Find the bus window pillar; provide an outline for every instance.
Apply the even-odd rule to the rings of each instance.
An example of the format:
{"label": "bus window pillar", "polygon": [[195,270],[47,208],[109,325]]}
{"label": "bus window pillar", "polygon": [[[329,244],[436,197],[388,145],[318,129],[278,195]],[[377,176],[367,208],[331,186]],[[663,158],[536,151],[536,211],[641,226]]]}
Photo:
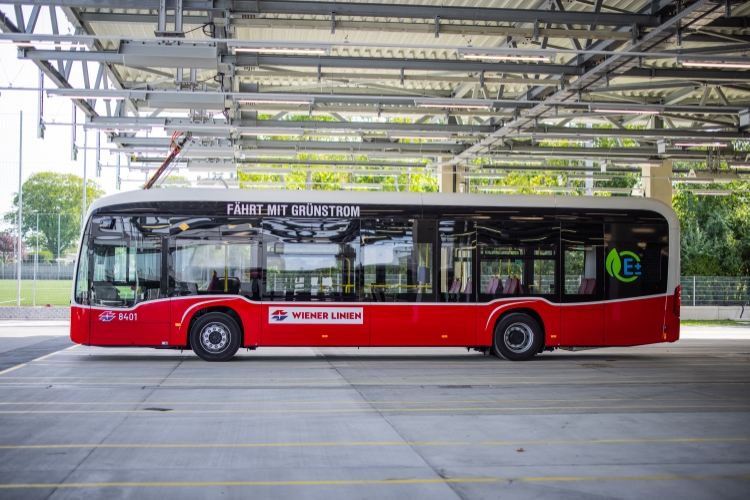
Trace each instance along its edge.
{"label": "bus window pillar", "polygon": [[645,196],[659,200],[672,207],[672,186],[671,179],[673,166],[672,161],[665,160],[661,166],[654,166],[644,165],[642,168],[642,178]]}

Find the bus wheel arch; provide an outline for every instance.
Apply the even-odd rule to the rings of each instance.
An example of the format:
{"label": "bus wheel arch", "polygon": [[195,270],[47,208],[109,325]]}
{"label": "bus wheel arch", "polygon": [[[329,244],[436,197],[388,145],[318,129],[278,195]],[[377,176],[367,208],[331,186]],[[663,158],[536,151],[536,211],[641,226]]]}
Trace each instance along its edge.
{"label": "bus wheel arch", "polygon": [[[230,359],[244,343],[244,326],[240,316],[233,308],[226,306],[214,306],[200,309],[193,314],[190,320],[187,331],[187,337],[188,347],[190,348],[203,359],[209,361],[222,361]],[[215,355],[196,343],[201,343],[197,340],[199,333],[197,330],[207,327],[204,323],[212,323],[216,323],[213,328],[223,336],[229,334],[230,345],[227,351],[222,351],[220,355]]]}
{"label": "bus wheel arch", "polygon": [[498,357],[515,361],[521,361],[530,359],[545,348],[545,332],[544,321],[537,311],[529,308],[519,307],[503,312],[496,320],[493,328],[491,352]]}

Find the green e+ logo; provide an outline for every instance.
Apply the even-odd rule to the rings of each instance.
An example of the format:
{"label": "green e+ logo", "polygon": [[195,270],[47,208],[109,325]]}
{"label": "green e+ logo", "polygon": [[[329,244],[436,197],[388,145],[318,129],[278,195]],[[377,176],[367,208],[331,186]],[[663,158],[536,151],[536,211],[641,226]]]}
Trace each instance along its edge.
{"label": "green e+ logo", "polygon": [[631,282],[637,279],[641,274],[641,269],[640,258],[635,253],[628,251],[618,252],[613,248],[608,255],[606,261],[606,269],[610,276],[614,277],[623,282]]}

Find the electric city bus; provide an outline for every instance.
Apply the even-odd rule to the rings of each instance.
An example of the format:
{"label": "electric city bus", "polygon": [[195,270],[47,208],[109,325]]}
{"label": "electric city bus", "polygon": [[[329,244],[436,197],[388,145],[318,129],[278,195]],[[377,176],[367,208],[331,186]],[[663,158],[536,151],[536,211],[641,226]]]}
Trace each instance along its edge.
{"label": "electric city bus", "polygon": [[88,213],[76,265],[71,312],[71,340],[90,346],[131,346],[190,349],[206,361],[230,360],[241,346],[252,349],[264,346],[448,346],[472,348],[511,360],[526,360],[543,351],[558,348],[627,346],[676,341],[679,337],[679,225],[674,211],[663,203],[644,198],[292,191],[221,190],[209,189],[166,189],[122,193],[96,200]]}

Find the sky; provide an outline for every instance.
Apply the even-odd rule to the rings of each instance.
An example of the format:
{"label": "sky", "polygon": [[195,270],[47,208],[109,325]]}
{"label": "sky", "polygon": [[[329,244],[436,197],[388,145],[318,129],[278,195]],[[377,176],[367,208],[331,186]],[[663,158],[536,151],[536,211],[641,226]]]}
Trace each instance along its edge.
{"label": "sky", "polygon": [[[83,176],[84,166],[84,134],[81,124],[84,120],[83,114],[78,110],[76,143],[79,149],[77,161],[71,159],[71,127],[67,125],[72,121],[72,104],[69,99],[60,97],[44,98],[44,120],[47,124],[44,139],[37,139],[38,92],[17,90],[22,88],[35,89],[39,88],[39,70],[33,62],[17,59],[18,51],[11,43],[0,43],[0,152],[0,213],[11,211],[13,198],[18,190],[19,113],[23,110],[23,155],[22,176],[24,181],[33,173],[51,170]],[[86,159],[88,178],[98,183],[107,194],[117,193],[116,169],[103,167],[101,177],[95,177],[96,151],[88,150]],[[124,166],[121,175],[123,179],[121,190],[138,189],[145,179],[144,173],[131,172]],[[35,31],[41,33],[51,33],[48,8],[44,7],[41,12]],[[116,165],[116,157],[103,149],[111,147],[106,141],[106,135],[101,136],[101,161],[103,165]],[[80,63],[73,63],[70,79],[74,87],[82,88],[82,72]],[[73,33],[63,13],[59,8],[57,15],[61,34]],[[12,20],[16,17],[12,6],[0,4],[0,10]],[[88,135],[88,147],[96,148],[96,132],[90,131]],[[95,79],[97,68],[96,64],[89,64],[91,82]],[[44,89],[57,88],[51,81],[45,80]],[[104,114],[104,105],[100,101],[96,109]],[[25,10],[25,18],[28,19],[30,8]],[[124,157],[121,162],[126,163]]]}

